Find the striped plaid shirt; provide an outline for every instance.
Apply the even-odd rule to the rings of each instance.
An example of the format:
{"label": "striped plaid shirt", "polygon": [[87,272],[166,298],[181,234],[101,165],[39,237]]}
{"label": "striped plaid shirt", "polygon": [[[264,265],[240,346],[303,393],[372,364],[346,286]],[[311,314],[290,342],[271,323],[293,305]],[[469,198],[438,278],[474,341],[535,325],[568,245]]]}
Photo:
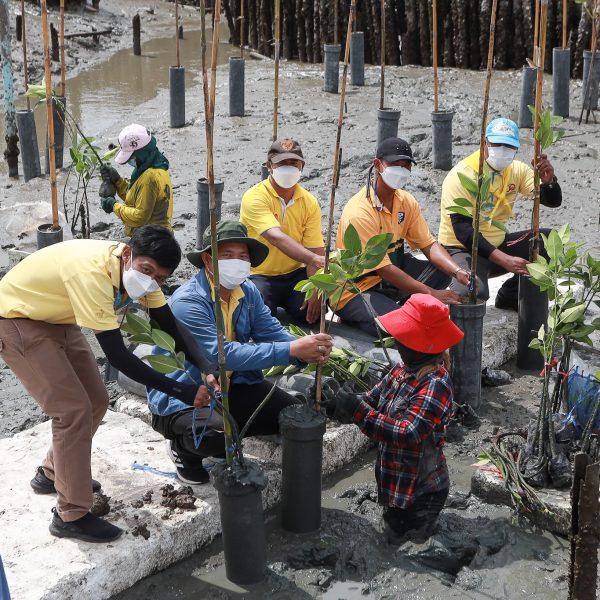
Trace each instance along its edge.
{"label": "striped plaid shirt", "polygon": [[[418,379],[414,374],[407,373],[402,365],[398,364],[369,392],[363,396],[362,401],[354,415],[354,420],[364,434],[379,443],[375,472],[378,486],[378,501],[381,505],[408,509],[418,495],[439,491],[449,487],[449,479],[445,458],[441,449],[445,439],[445,428],[451,414],[453,394],[452,384],[448,371],[442,366]],[[419,467],[424,455],[424,443],[431,435],[438,451],[436,465],[432,472],[421,474],[422,480],[417,482]]]}

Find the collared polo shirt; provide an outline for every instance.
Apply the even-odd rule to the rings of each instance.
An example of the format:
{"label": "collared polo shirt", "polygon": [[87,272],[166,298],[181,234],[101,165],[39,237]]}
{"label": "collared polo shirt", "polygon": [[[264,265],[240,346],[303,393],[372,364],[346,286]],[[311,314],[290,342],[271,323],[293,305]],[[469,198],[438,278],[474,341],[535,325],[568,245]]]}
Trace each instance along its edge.
{"label": "collared polo shirt", "polygon": [[[416,199],[409,193],[403,190],[396,190],[391,211],[384,207],[372,189],[369,197],[364,186],[345,206],[339,222],[336,240],[336,248],[344,249],[344,236],[347,228],[351,223],[358,232],[363,249],[370,238],[381,233],[391,233],[392,237],[386,254],[380,264],[373,269],[365,272],[355,284],[358,289],[365,291],[380,283],[382,278],[375,271],[392,263],[402,269],[404,241],[407,241],[412,249],[426,248],[435,242]],[[331,307],[335,310],[340,309],[357,294],[345,291],[336,307]]]}
{"label": "collared polo shirt", "polygon": [[[119,326],[115,305],[116,294],[121,284],[121,255],[125,245],[114,241],[94,240],[70,240],[53,245],[34,252],[9,271],[0,282],[0,316],[7,318],[25,318],[60,325],[74,324],[100,331],[115,329]],[[167,304],[162,291],[158,290],[137,301],[150,308],[157,308]],[[127,294],[122,294],[122,299],[127,300]]]}
{"label": "collared polo shirt", "polygon": [[321,223],[321,208],[315,197],[299,185],[295,186],[293,197],[283,211],[281,200],[271,183],[269,178],[252,187],[243,195],[240,211],[240,221],[247,227],[249,236],[257,239],[269,247],[268,258],[260,265],[252,270],[253,274],[272,276],[287,274],[303,267],[303,264],[289,257],[263,237],[264,232],[274,227],[278,227],[286,234],[306,248],[320,248],[324,246]]}
{"label": "collared polo shirt", "polygon": [[[488,216],[497,221],[505,223],[509,220],[513,213],[513,206],[519,193],[532,198],[534,187],[534,173],[532,168],[520,161],[514,160],[507,168],[500,172],[493,172],[492,181],[490,188],[490,201],[494,206],[491,210],[482,212],[482,217]],[[451,213],[447,212],[448,207],[455,205],[455,198],[464,198],[471,201],[473,206],[467,209],[472,215],[475,202],[474,197],[463,186],[459,178],[459,173],[466,175],[469,179],[475,179],[479,168],[479,149],[471,155],[457,164],[448,174],[445,178],[442,187],[440,225],[438,237],[439,242],[445,246],[458,247],[463,248],[462,243],[456,238],[451,221]],[[483,218],[480,219],[480,232],[488,242],[497,247],[505,240],[505,232]],[[484,171],[490,171],[490,167],[484,162]]]}
{"label": "collared polo shirt", "polygon": [[[221,295],[221,307],[225,330],[225,336],[228,341],[236,341],[235,327],[233,321],[233,315],[241,300],[245,295],[241,285],[232,290],[228,302]],[[214,284],[211,277],[207,277],[210,288],[212,301],[215,302]]]}

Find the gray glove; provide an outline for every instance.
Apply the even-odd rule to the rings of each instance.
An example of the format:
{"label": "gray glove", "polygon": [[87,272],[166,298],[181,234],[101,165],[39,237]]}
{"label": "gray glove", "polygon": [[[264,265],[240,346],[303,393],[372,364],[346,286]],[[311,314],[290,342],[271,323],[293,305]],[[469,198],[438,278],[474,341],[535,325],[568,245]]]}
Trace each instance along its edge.
{"label": "gray glove", "polygon": [[99,188],[99,195],[101,198],[108,197],[115,197],[117,192],[115,184],[108,180],[103,179],[103,180]]}
{"label": "gray glove", "polygon": [[100,169],[100,173],[103,180],[116,184],[121,177],[116,169],[106,164],[103,164]]}
{"label": "gray glove", "polygon": [[355,393],[345,385],[337,393],[335,399],[335,407],[333,415],[334,419],[343,424],[349,424],[354,422],[353,417],[361,402],[361,398],[360,395]]}
{"label": "gray glove", "polygon": [[[330,418],[333,415],[336,403],[336,396],[337,390],[330,386],[328,381],[324,381],[322,384],[322,389],[320,406]],[[309,389],[310,398],[314,400],[316,399],[316,386],[313,384]]]}

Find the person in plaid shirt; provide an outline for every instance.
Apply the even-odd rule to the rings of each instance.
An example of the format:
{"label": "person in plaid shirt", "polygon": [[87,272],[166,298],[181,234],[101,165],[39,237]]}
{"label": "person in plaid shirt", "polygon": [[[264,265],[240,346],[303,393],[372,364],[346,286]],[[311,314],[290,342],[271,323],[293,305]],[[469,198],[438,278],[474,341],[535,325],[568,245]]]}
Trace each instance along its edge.
{"label": "person in plaid shirt", "polygon": [[424,294],[413,294],[403,307],[378,318],[378,325],[388,334],[395,338],[402,362],[396,365],[377,386],[365,395],[358,395],[341,390],[335,399],[334,417],[343,423],[355,423],[366,436],[379,443],[375,472],[378,489],[378,503],[383,506],[383,517],[388,541],[396,542],[409,531],[416,530],[429,534],[443,506],[449,491],[449,475],[442,449],[445,439],[445,429],[451,415],[453,395],[452,381],[444,363],[448,348],[460,342],[465,334],[449,319],[449,308],[434,297]]}

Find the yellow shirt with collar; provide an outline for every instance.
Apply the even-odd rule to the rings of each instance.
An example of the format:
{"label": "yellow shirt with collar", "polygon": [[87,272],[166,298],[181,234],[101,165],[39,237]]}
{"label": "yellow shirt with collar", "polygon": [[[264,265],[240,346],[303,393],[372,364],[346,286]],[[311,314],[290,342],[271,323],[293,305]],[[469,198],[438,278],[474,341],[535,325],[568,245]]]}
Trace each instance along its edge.
{"label": "yellow shirt with collar", "polygon": [[[105,331],[118,328],[119,324],[115,304],[115,298],[121,282],[121,254],[126,245],[115,241],[93,240],[71,240],[49,246],[33,253],[10,270],[0,282],[0,316],[7,318],[25,318],[60,325],[70,325],[74,324],[94,330]],[[162,291],[158,290],[137,301],[149,308],[157,308],[167,304]],[[127,300],[127,294],[122,294],[122,300]]]}
{"label": "yellow shirt with collar", "polygon": [[320,248],[324,246],[321,222],[321,208],[315,197],[298,184],[295,186],[293,198],[287,205],[284,212],[280,198],[268,178],[246,191],[242,198],[240,213],[240,220],[247,228],[249,236],[258,240],[268,246],[269,252],[267,259],[260,265],[252,270],[252,274],[274,276],[287,274],[303,267],[304,265],[285,254],[266,240],[262,235],[268,229],[276,227],[306,248]]}
{"label": "yellow shirt with collar", "polygon": [[[353,225],[357,231],[364,249],[368,240],[381,233],[391,233],[392,237],[386,254],[380,264],[363,274],[362,278],[354,284],[362,291],[368,290],[383,281],[375,271],[392,263],[400,268],[405,240],[413,250],[426,248],[435,242],[416,199],[410,193],[399,189],[395,191],[391,212],[383,206],[371,188],[369,198],[365,186],[345,204],[340,219],[336,239],[336,248],[344,249],[344,235],[349,224]],[[331,307],[335,310],[342,308],[357,294],[345,291],[336,307]]]}
{"label": "yellow shirt with collar", "polygon": [[[514,204],[518,194],[533,197],[534,181],[534,173],[532,168],[520,161],[514,160],[509,166],[501,172],[493,172],[493,177],[490,189],[490,201],[494,203],[494,208],[486,212],[482,212],[482,216],[488,216],[497,221],[505,223],[511,218]],[[445,178],[442,187],[440,227],[438,237],[439,242],[445,246],[464,248],[461,242],[456,238],[452,225],[448,207],[455,205],[455,198],[466,198],[474,204],[474,198],[462,185],[459,178],[459,173],[463,174],[471,179],[475,179],[479,168],[479,149],[471,155],[457,164],[448,174]],[[497,247],[505,240],[505,232],[483,218],[480,221],[480,232],[488,242]],[[484,162],[484,173],[492,169]],[[472,215],[473,207],[467,209]]]}
{"label": "yellow shirt with collar", "polygon": [[[245,295],[240,285],[232,290],[228,301],[221,296],[221,307],[225,330],[225,336],[227,340],[231,342],[236,340],[236,336],[233,321],[233,315],[241,300]],[[213,304],[215,301],[214,284],[212,279],[207,273],[207,279],[210,287]]]}

